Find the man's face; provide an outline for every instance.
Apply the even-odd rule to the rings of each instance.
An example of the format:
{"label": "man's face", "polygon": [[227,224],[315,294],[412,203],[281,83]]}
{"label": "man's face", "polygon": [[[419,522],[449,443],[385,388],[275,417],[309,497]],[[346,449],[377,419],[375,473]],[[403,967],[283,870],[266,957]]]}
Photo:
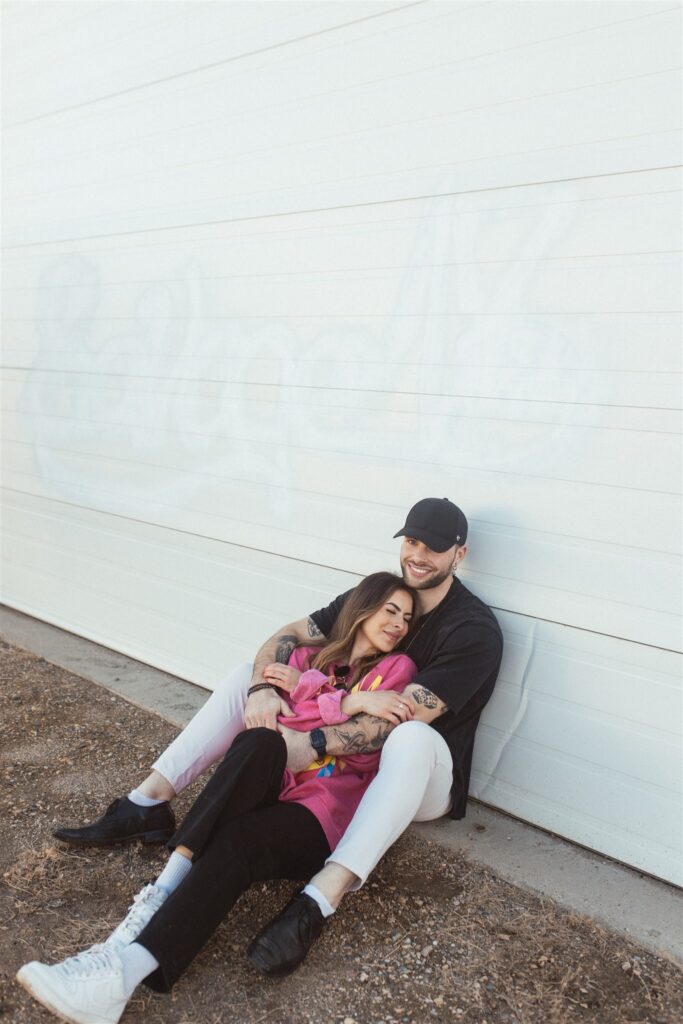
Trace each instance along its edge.
{"label": "man's face", "polygon": [[465,546],[448,548],[445,552],[435,552],[421,541],[406,536],[402,543],[400,553],[400,561],[403,577],[407,584],[418,590],[432,589],[438,586],[450,577],[454,568],[464,555],[465,551]]}

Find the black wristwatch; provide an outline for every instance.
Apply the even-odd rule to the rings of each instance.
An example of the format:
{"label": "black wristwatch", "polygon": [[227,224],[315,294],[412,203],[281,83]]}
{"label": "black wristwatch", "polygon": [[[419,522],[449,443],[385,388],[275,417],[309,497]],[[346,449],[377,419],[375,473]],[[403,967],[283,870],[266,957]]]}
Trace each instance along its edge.
{"label": "black wristwatch", "polygon": [[327,751],[325,734],[321,728],[316,728],[310,732],[310,742],[316,754],[316,760],[322,761],[326,757]]}

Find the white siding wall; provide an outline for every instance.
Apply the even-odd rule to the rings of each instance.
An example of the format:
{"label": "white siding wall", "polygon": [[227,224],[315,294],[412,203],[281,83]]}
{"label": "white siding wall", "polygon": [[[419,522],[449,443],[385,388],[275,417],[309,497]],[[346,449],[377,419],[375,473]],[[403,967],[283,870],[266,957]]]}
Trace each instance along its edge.
{"label": "white siding wall", "polygon": [[461,502],[472,524],[465,582],[496,609],[508,641],[500,682],[478,735],[473,790],[481,799],[657,875],[681,882],[680,478],[679,178],[680,6],[664,3],[58,3],[5,4],[3,436],[3,592],[6,603],[210,687],[281,623],[311,611],[367,571],[396,565],[397,543],[390,540],[410,504],[429,493]]}

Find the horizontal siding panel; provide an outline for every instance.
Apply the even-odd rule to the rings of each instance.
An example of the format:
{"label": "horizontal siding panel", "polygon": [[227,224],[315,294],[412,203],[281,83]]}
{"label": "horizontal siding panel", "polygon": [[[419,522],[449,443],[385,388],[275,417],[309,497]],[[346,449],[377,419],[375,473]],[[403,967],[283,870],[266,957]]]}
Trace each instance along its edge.
{"label": "horizontal siding panel", "polygon": [[[364,390],[261,383],[166,376],[162,378],[120,374],[120,354],[112,353],[119,361],[112,372],[86,373],[45,369],[38,358],[33,366],[6,369],[4,376],[6,421],[14,423],[19,436],[25,430],[15,422],[39,408],[41,417],[69,421],[71,426],[54,424],[55,430],[74,436],[89,436],[88,426],[127,428],[141,426],[161,434],[168,432],[184,437],[184,444],[207,444],[209,438],[217,442],[229,437],[229,429],[238,409],[251,409],[270,422],[276,416],[279,434],[303,415],[310,419],[333,408],[337,414],[344,414],[351,423],[367,413],[401,417],[403,433],[416,415],[427,434],[433,421],[439,421],[448,434],[447,424],[487,423],[542,424],[550,435],[553,427],[573,429],[579,438],[583,429],[617,433],[680,434],[680,413],[678,409],[577,402],[554,402],[538,398],[486,397],[392,392],[389,388]],[[458,369],[458,363],[438,362],[429,365],[442,368],[444,373]],[[279,357],[274,354],[245,362],[275,362]],[[367,359],[367,366],[386,365],[386,359]],[[357,359],[337,358],[340,365],[358,363]],[[300,362],[324,363],[325,359],[313,359]],[[419,362],[412,361],[403,366],[421,367]],[[192,436],[205,440],[192,442]]]}
{"label": "horizontal siding panel", "polygon": [[[34,416],[28,424],[28,414],[15,417],[21,430],[5,429],[5,442],[15,450],[7,457],[22,470],[34,466],[33,448],[37,444],[55,452],[53,458],[66,464],[82,459],[85,477],[94,475],[87,461],[112,459],[122,480],[144,467],[161,477],[176,469],[181,476],[207,473],[218,487],[232,482],[236,460],[252,454],[257,464],[280,459],[292,474],[301,470],[307,477],[325,455],[363,463],[373,459],[380,463],[428,463],[448,469],[508,475],[516,472],[544,478],[547,482],[590,484],[604,488],[648,490],[654,494],[678,495],[680,437],[656,432],[581,430],[557,426],[553,432],[553,447],[564,452],[561,464],[553,463],[553,449],[544,438],[544,424],[484,423],[460,423],[433,417],[428,430],[423,423],[411,434],[411,418],[399,415],[365,412],[358,415],[356,423],[346,427],[343,439],[336,440],[321,429],[307,428],[305,417],[295,416],[290,420],[277,409],[264,411],[262,424],[245,424],[232,433],[207,433],[205,440],[178,431],[157,431],[152,427],[145,443],[140,442],[138,430],[146,428],[143,420],[119,426],[94,418],[73,424],[69,418]],[[329,429],[343,430],[342,418],[321,412]],[[633,461],[637,471],[629,473]]]}
{"label": "horizontal siding panel", "polygon": [[[677,852],[680,829],[675,815],[681,794],[680,790],[649,785],[647,780],[635,780],[631,773],[625,774],[585,759],[581,754],[567,754],[557,751],[552,744],[547,746],[515,734],[497,764],[496,779],[501,778],[502,788],[520,786],[529,797],[562,805],[565,811],[578,818],[587,813],[591,802],[586,793],[593,779],[599,777],[602,790],[600,805],[605,798],[606,809],[599,812],[603,825],[638,836],[646,849],[646,835],[656,835],[670,857]],[[480,745],[486,748],[488,741],[500,742],[500,736],[490,737],[490,728],[483,723]],[[647,757],[651,744],[639,742],[636,748],[637,756]],[[622,743],[634,738],[627,733],[622,736]],[[486,801],[487,793],[484,789],[477,797]],[[495,792],[495,781],[490,787]],[[552,786],[553,796],[548,798]]]}
{"label": "horizontal siding panel", "polygon": [[[68,501],[217,538],[361,573],[368,558],[374,568],[382,568],[386,539],[378,550],[364,534],[365,518],[361,509],[356,512],[358,541],[341,540],[338,530],[339,503],[313,497],[299,503],[289,494],[279,507],[272,501],[257,507],[248,488],[233,489],[212,478],[180,477],[176,473],[129,463],[80,458],[57,452],[49,468],[54,482],[39,479],[28,455],[22,463],[21,446],[7,446],[4,486],[46,497],[58,494]],[[678,650],[680,646],[680,564],[670,557],[635,549],[624,559],[612,550],[596,557],[593,549],[586,554],[596,562],[587,584],[579,571],[583,549],[561,540],[515,542],[527,562],[523,573],[504,574],[509,546],[502,537],[495,556],[486,552],[470,564],[486,600],[498,607],[514,608],[528,614]],[[640,572],[650,581],[655,607],[648,607],[637,589],[629,603],[618,584],[628,584]],[[568,563],[573,576],[560,587],[558,575],[551,572],[555,560]],[[275,474],[287,472],[287,464],[271,461],[266,471]]]}
{"label": "horizontal siding panel", "polygon": [[[547,756],[574,759],[593,767],[595,771],[624,776],[623,782],[645,783],[664,796],[668,793],[675,797],[681,788],[677,785],[680,765],[680,735],[672,721],[669,733],[660,728],[649,729],[622,719],[614,708],[610,714],[599,716],[592,707],[577,707],[577,702],[568,700],[552,701],[535,692],[525,695],[525,708],[515,728],[515,740],[539,747],[543,746],[539,738],[545,734],[549,739],[545,746]],[[498,680],[496,705],[487,716],[487,726],[497,732],[499,743],[506,727],[519,711],[519,694]],[[538,782],[543,792],[547,789],[547,778]],[[497,718],[502,724],[502,729],[494,724]],[[633,758],[637,749],[638,759]]]}
{"label": "horizontal siding panel", "polygon": [[[78,354],[85,360],[99,357],[98,373],[42,377],[45,386],[114,388],[181,395],[251,395],[273,398],[273,387],[288,389],[276,396],[284,401],[303,385],[292,370],[292,379],[260,380],[263,374],[288,361],[314,372],[317,364],[337,364],[350,372],[349,364],[365,363],[370,373],[396,366],[395,372],[465,367],[572,371],[577,385],[574,405],[582,404],[578,381],[596,372],[613,373],[612,382],[628,375],[681,374],[680,314],[643,314],[512,316],[487,317],[474,314],[448,318],[287,317],[198,321],[181,305],[185,317],[176,321],[144,318],[123,322],[75,320],[68,308],[49,302],[50,320],[4,323],[4,366],[59,374],[61,358]],[[197,360],[240,357],[240,380],[229,380],[227,373],[214,381],[201,378],[188,363],[194,356]],[[138,382],[128,371],[128,361],[137,357],[159,357],[166,352],[166,374]],[[543,413],[561,414],[543,392],[529,401]],[[628,419],[605,420],[605,425],[639,426],[638,412],[630,410]],[[486,398],[499,404],[488,408],[500,413],[500,403],[520,401],[509,395]],[[533,414],[533,408],[508,406],[519,419]],[[472,397],[460,389],[457,397],[464,401]],[[416,374],[412,390],[417,390],[422,378]],[[168,302],[161,294],[156,301]]]}
{"label": "horizontal siding panel", "polygon": [[[325,454],[349,459],[428,464],[454,469],[504,474],[520,473],[542,478],[550,484],[557,481],[611,488],[639,489],[666,494],[678,494],[680,437],[660,432],[614,431],[555,425],[551,446],[546,442],[546,424],[457,420],[432,415],[427,425],[419,419],[419,409],[413,415],[368,409],[356,415],[319,409],[320,423],[310,425],[303,412],[266,406],[261,411],[262,422],[238,423],[227,409],[227,430],[208,430],[204,441],[182,433],[182,422],[175,438],[153,428],[145,444],[140,443],[138,429],[146,427],[144,417],[116,427],[103,415],[101,428],[96,414],[81,423],[50,416],[19,414],[18,430],[7,430],[6,441],[16,445],[29,444],[40,438],[48,448],[62,449],[64,453],[149,465],[152,470],[178,469],[184,473],[196,472],[203,461],[212,476],[230,480],[236,447],[249,447],[256,459],[278,456],[272,449],[284,448],[283,457],[307,470],[306,462]],[[553,456],[559,447],[564,454],[561,463]],[[507,439],[507,451],[498,447],[502,438]]]}
{"label": "horizontal siding panel", "polygon": [[[268,162],[296,166],[291,150],[299,148],[311,154],[315,166],[325,168],[325,152],[334,151],[342,157],[341,170],[354,161],[357,143],[369,145],[371,159],[380,159],[379,140],[407,167],[415,166],[415,154],[400,145],[396,129],[416,135],[430,130],[433,144],[421,167],[436,167],[451,155],[446,148],[454,132],[463,143],[459,162],[466,162],[481,144],[473,135],[473,123],[482,121],[491,153],[502,147],[514,152],[516,141],[529,137],[532,119],[545,123],[551,107],[567,135],[548,135],[550,143],[574,142],[592,132],[599,139],[607,112],[614,117],[612,138],[677,127],[668,108],[651,124],[642,116],[677,73],[680,54],[672,36],[661,53],[661,18],[645,22],[649,31],[634,47],[638,23],[622,26],[610,51],[614,74],[605,65],[605,54],[596,45],[592,54],[582,40],[562,49],[562,60],[548,51],[531,55],[528,62],[497,57],[495,76],[482,77],[482,67],[453,65],[421,75],[390,75],[390,81],[364,82],[362,107],[353,86],[326,95],[324,90],[285,108],[274,92],[283,82],[270,76],[270,106],[244,109],[244,97],[236,94],[230,110],[187,126],[177,114],[173,131],[149,130],[149,92],[136,98],[148,115],[143,130],[114,146],[108,134],[102,137],[103,146],[92,145],[99,126],[91,121],[75,152],[64,152],[65,137],[60,135],[57,160],[49,169],[30,162],[8,169],[8,184],[16,198],[51,198],[68,203],[72,195],[85,189],[94,195],[103,186],[142,192],[154,176],[170,182],[184,171],[199,176],[205,188],[215,187],[218,172],[242,180],[240,171],[266,157]],[[581,44],[585,60],[579,80],[570,52]],[[679,29],[681,17],[669,11],[671,30]],[[248,89],[253,76],[242,75],[242,85]],[[116,175],[112,175],[112,154],[116,159]],[[628,103],[628,120],[620,106]],[[579,128],[577,110],[585,122]],[[648,35],[656,45],[648,48]]]}
{"label": "horizontal siding panel", "polygon": [[[101,3],[99,12],[74,20],[74,26],[56,38],[44,39],[42,16],[37,23],[39,47],[32,48],[33,31],[24,25],[20,37],[24,43],[28,34],[33,75],[26,74],[24,62],[14,69],[13,79],[23,87],[20,94],[11,96],[15,118],[37,117],[49,110],[90,101],[120,89],[141,88],[148,82],[183,73],[216,61],[227,64],[227,74],[231,74],[230,62],[252,52],[281,46],[283,40],[325,31],[349,23],[345,38],[359,31],[373,34],[373,23],[364,28],[363,20],[369,16],[400,10],[401,4],[366,2],[343,3],[337,0],[333,3],[279,3],[270,9],[265,19],[262,11],[249,2],[230,3],[229,7],[210,3],[179,4],[167,7],[150,2],[135,3],[136,13],[118,13],[119,26],[116,30],[116,4]],[[85,90],[79,71],[84,46],[94,58]],[[62,72],[58,73],[47,58],[53,54],[57,44],[66,59]],[[183,92],[187,84],[181,79],[179,88],[174,82],[170,88]],[[122,47],[127,55],[124,63],[119,57]],[[35,68],[41,68],[42,75],[36,75]]]}
{"label": "horizontal siding panel", "polygon": [[[203,224],[222,220],[270,216],[342,206],[353,207],[359,204],[413,202],[412,197],[437,197],[444,194],[509,188],[597,175],[640,171],[649,167],[657,170],[675,166],[680,157],[680,134],[674,120],[674,128],[615,139],[587,137],[584,142],[540,148],[531,154],[526,150],[500,150],[446,167],[394,170],[399,155],[395,153],[392,164],[374,165],[366,180],[350,162],[344,177],[339,177],[338,154],[312,154],[307,150],[298,156],[308,167],[315,163],[320,177],[280,176],[269,180],[262,169],[264,158],[227,180],[217,173],[212,196],[208,185],[197,183],[196,199],[186,202],[187,188],[179,196],[169,196],[166,187],[160,193],[158,182],[146,190],[139,188],[134,204],[127,189],[113,194],[108,188],[91,197],[90,190],[64,204],[42,203],[23,202],[10,205],[5,230],[8,245],[32,245],[52,241],[98,238],[103,235],[159,230],[172,226]],[[366,147],[359,142],[353,155],[357,162],[366,160]],[[430,134],[425,131],[424,138],[414,140],[417,147],[430,147]],[[381,151],[381,158],[392,148],[388,139]],[[396,130],[394,149],[400,144],[401,132]],[[452,137],[451,146],[459,146],[459,135]],[[634,97],[622,97],[621,102],[628,104]],[[583,113],[578,110],[574,115],[580,123]],[[675,82],[665,92],[680,88]],[[50,212],[59,209],[59,217],[50,216]],[[159,204],[160,195],[167,198]]]}
{"label": "horizontal siding panel", "polygon": [[[663,616],[675,616],[680,597],[681,567],[680,559],[641,550],[631,551],[610,546],[570,544],[564,539],[513,536],[509,532],[482,524],[477,531],[477,542],[468,568],[485,578],[489,585],[507,586],[513,594],[516,587],[545,589],[549,617],[552,608],[556,620],[558,602],[594,604],[603,600],[621,606],[626,617],[637,611],[659,612]],[[349,568],[371,548],[372,537],[364,538],[365,511],[347,500],[314,493],[296,493],[290,490],[279,517],[278,552],[289,554],[296,550],[300,558],[304,543],[335,544],[337,530],[335,516],[344,506],[344,517],[349,527],[349,536],[358,539],[347,542],[343,568]],[[219,532],[237,541],[240,536],[241,510],[249,507],[253,508],[252,527],[266,531],[273,528],[272,516],[257,489],[243,486],[226,495],[222,505],[229,513],[220,517]],[[512,580],[506,580],[504,573],[508,551],[514,545],[523,567]],[[392,546],[386,537],[374,550],[377,557],[391,558]],[[639,580],[638,590],[630,594],[628,585],[635,575]],[[7,471],[17,473],[16,479],[21,480],[23,472],[10,464]],[[582,563],[590,558],[591,572],[588,576]],[[271,491],[270,504],[275,505],[276,495]]]}
{"label": "horizontal siding panel", "polygon": [[[472,795],[503,810],[515,808],[514,814],[556,833],[567,828],[566,822],[570,818],[573,841],[613,857],[615,849],[621,852],[616,858],[679,885],[683,882],[680,839],[676,832],[676,820],[680,807],[680,798],[665,797],[633,786],[630,780],[607,780],[589,766],[566,764],[550,751],[542,752],[520,743],[510,747],[507,763],[498,777],[487,786],[487,779],[474,770]],[[597,785],[601,794],[591,814],[586,812],[586,797]],[[533,792],[537,782],[545,784],[540,792]],[[518,784],[507,780],[506,775],[517,776]],[[551,786],[555,796],[554,800],[548,797]],[[482,725],[481,736],[485,737],[486,729]]]}
{"label": "horizontal siding panel", "polygon": [[[3,281],[6,286],[27,285],[62,287],[90,286],[121,280],[165,280],[199,278],[203,267],[208,275],[321,273],[405,264],[409,266],[450,260],[511,261],[629,253],[636,238],[638,251],[680,249],[680,176],[675,168],[489,192],[417,201],[408,205],[357,208],[350,216],[349,211],[329,210],[253,221],[165,230],[157,236],[135,239],[114,237],[74,243],[68,247],[46,242],[38,248],[8,250]],[[97,256],[96,264],[78,262],[77,256]],[[65,258],[40,267],[46,256]]]}
{"label": "horizontal siding panel", "polygon": [[[633,730],[648,737],[659,734],[666,740],[677,734],[679,713],[681,709],[681,689],[677,680],[678,655],[631,644],[628,659],[624,659],[622,641],[596,634],[582,633],[580,646],[571,628],[544,623],[531,625],[529,620],[499,610],[498,616],[505,628],[504,661],[491,705],[487,711],[487,723],[503,735],[526,714],[531,697],[544,705],[551,705],[557,714],[562,708],[571,713],[578,708],[597,721],[613,721],[626,731]],[[666,787],[673,781],[661,774],[657,783]],[[543,728],[539,733],[546,743],[549,732]],[[529,688],[531,664],[533,668],[533,689]],[[589,635],[593,642],[591,647],[587,642]]]}
{"label": "horizontal siding panel", "polygon": [[[240,100],[239,117],[226,134],[227,148],[212,124],[204,132],[204,140],[190,136],[189,143],[196,164],[187,161],[187,129],[182,132],[183,161],[176,164],[156,132],[147,151],[138,142],[128,155],[133,174],[112,180],[110,158],[105,154],[95,157],[100,162],[100,183],[87,176],[79,180],[80,167],[87,171],[88,157],[62,164],[67,177],[58,203],[71,220],[99,213],[109,204],[116,202],[116,180],[123,205],[118,213],[128,212],[132,201],[152,211],[158,196],[158,177],[165,181],[165,193],[170,207],[187,207],[182,170],[188,169],[205,195],[213,192],[213,201],[224,204],[227,191],[243,206],[256,186],[264,193],[277,193],[294,184],[303,154],[291,152],[293,146],[303,147],[306,161],[316,168],[317,176],[306,183],[308,188],[332,173],[331,183],[337,182],[339,174],[370,165],[385,179],[397,168],[411,169],[415,148],[403,146],[407,128],[420,151],[429,152],[431,161],[425,172],[430,178],[451,155],[453,131],[457,133],[459,164],[485,159],[486,147],[495,158],[523,152],[525,139],[536,137],[538,123],[546,124],[545,150],[596,142],[607,114],[613,127],[612,138],[676,129],[677,123],[670,101],[672,87],[662,66],[676,68],[674,12],[668,11],[669,34],[662,34],[662,19],[668,15],[626,21],[615,31],[612,27],[609,50],[623,80],[611,81],[604,69],[597,85],[577,89],[575,67],[570,51],[579,44],[590,82],[590,48],[580,39],[570,44],[561,39],[560,51],[567,59],[558,58],[557,51],[544,54],[548,69],[539,68],[534,60],[521,62],[515,52],[509,56],[510,69],[498,53],[493,57],[497,74],[487,76],[478,65],[468,69],[478,82],[495,81],[506,90],[501,98],[476,95],[456,62],[456,78],[445,81],[437,76],[405,84],[407,95],[436,111],[427,118],[410,118],[411,102],[393,82],[375,97],[366,84],[361,110],[356,97],[345,112],[338,88],[332,98],[337,131],[329,139],[330,99],[319,99],[317,117],[303,115],[283,117],[281,110],[244,117],[244,102]],[[54,185],[59,176],[59,165],[50,171],[52,189],[45,204],[40,201],[40,187],[25,167],[20,174],[17,213],[21,223],[47,216],[56,198]],[[513,103],[511,116],[501,117],[497,104],[510,105],[510,78],[526,73],[529,83],[541,80],[550,84],[547,98],[524,94],[532,85],[519,82],[520,97]],[[453,112],[453,96],[466,95],[473,109]],[[394,45],[384,53],[389,68],[401,68]],[[316,68],[307,71],[304,58],[297,61],[297,72],[318,81]],[[266,74],[271,89],[283,89],[282,69],[278,66],[278,78]],[[571,72],[571,90],[564,96],[558,74]],[[145,108],[154,89],[127,103]],[[347,75],[349,53],[343,53],[336,74]],[[595,64],[605,61],[605,46],[596,41]],[[485,21],[500,19],[502,9],[482,12]],[[663,38],[673,48],[668,61],[660,52]],[[377,45],[367,51],[376,76]],[[472,49],[466,32],[458,40],[459,47]],[[28,185],[28,209],[24,210],[20,199]],[[415,39],[407,30],[404,41],[414,49]],[[628,66],[634,52],[644,64]],[[88,127],[91,136],[101,123],[100,119]],[[125,155],[125,149],[118,145],[117,164]],[[174,125],[178,124],[179,110],[173,105]],[[647,46],[649,33],[658,46]],[[239,76],[247,91],[250,79]],[[659,111],[659,123],[653,120],[653,110]],[[223,145],[225,156],[215,156]],[[428,22],[427,27],[433,39],[433,26]],[[178,134],[169,137],[177,146]],[[225,125],[225,110],[219,124]],[[200,84],[205,95],[207,82]],[[628,73],[637,77],[629,82]],[[393,113],[400,108],[400,119]],[[663,93],[659,103],[657,89]],[[255,72],[263,78],[262,68]],[[440,113],[440,104],[448,108]],[[343,138],[343,150],[337,143]]]}
{"label": "horizontal siding panel", "polygon": [[[311,360],[273,356],[252,361],[249,357],[220,357],[145,355],[126,356],[124,368],[115,354],[101,356],[85,353],[71,356],[58,354],[36,366],[37,372],[133,377],[150,381],[223,382],[230,384],[288,386],[302,389],[364,392],[369,395],[378,392],[429,397],[459,397],[526,402],[540,401],[563,404],[620,406],[647,409],[680,410],[681,381],[676,376],[656,372],[630,375],[599,371],[527,367],[517,368],[460,365],[454,362],[396,365],[388,358],[365,364],[358,360],[335,361]],[[23,353],[10,348],[5,355],[8,360],[20,360]]]}
{"label": "horizontal siding panel", "polygon": [[[644,254],[635,256],[614,256],[591,260],[574,259],[550,264],[542,261],[515,274],[507,265],[447,266],[370,273],[360,271],[339,276],[271,278],[265,290],[263,280],[246,278],[233,282],[206,280],[201,283],[201,302],[192,315],[195,320],[249,316],[418,316],[422,318],[479,313],[483,315],[564,313],[574,311],[597,313],[631,309],[646,312],[679,309],[680,291],[674,284],[681,260],[670,255]],[[164,310],[144,309],[145,293],[137,284],[87,289],[72,300],[86,306],[82,320],[183,318],[170,293]],[[36,310],[35,295],[23,290],[8,293],[5,312],[8,319],[49,319]]]}
{"label": "horizontal siding panel", "polygon": [[[319,475],[325,479],[324,490],[334,502],[352,500],[365,517],[366,531],[380,547],[383,542],[383,526],[376,510],[377,488],[377,461],[362,454],[335,460],[335,474],[325,474],[329,458],[322,453],[296,451],[287,443],[290,415],[284,410],[275,425],[283,444],[257,449],[219,435],[213,424],[220,411],[190,416],[186,406],[158,406],[148,398],[147,415],[138,421],[146,442],[133,430],[116,429],[115,415],[139,413],[139,404],[129,395],[120,411],[105,391],[68,397],[84,415],[77,420],[47,415],[28,423],[24,414],[13,422],[10,408],[5,409],[5,435],[22,423],[32,450],[24,445],[23,462],[35,476],[18,484],[33,491],[42,477],[49,493],[141,517],[160,509],[159,494],[151,494],[148,485],[131,493],[130,485],[114,494],[108,486],[107,471],[97,459],[87,474],[83,460],[68,459],[60,449],[93,443],[93,422],[98,402],[112,418],[107,428],[108,448],[118,460],[146,458],[160,463],[169,451],[195,457],[192,469],[213,472],[220,461],[227,493],[244,492],[251,510],[262,508],[266,519],[281,515],[290,491],[303,496],[320,493]],[[406,477],[404,459],[399,455],[383,464],[383,479],[396,504],[398,518],[418,494],[445,490],[453,495],[468,494],[468,514],[477,529],[500,530],[513,543],[543,541],[563,545],[574,540],[592,558],[592,542],[625,548],[650,547],[661,552],[680,552],[680,500],[677,495],[652,494],[629,487],[609,491],[597,484],[585,485],[556,479],[550,488],[543,476],[523,476],[510,468],[504,475],[456,467],[447,472],[417,462]],[[236,397],[223,415],[222,430],[261,415],[262,409]],[[31,401],[59,409],[62,395],[53,390],[37,389]],[[324,414],[301,414],[301,431]],[[547,452],[556,451],[553,432],[547,432]],[[642,535],[642,522],[648,522],[648,542]],[[219,527],[217,519],[208,528],[211,537]],[[506,502],[500,503],[500,486],[505,486]],[[102,435],[98,454],[105,453]],[[504,431],[507,425],[503,419],[498,426]],[[470,559],[478,558],[475,546]],[[577,519],[576,508],[584,510]]]}

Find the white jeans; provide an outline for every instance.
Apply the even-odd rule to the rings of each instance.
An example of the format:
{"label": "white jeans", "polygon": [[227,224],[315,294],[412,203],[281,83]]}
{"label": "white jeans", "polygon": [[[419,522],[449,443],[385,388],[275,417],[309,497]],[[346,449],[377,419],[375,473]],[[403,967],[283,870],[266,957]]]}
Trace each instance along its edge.
{"label": "white jeans", "polygon": [[[383,855],[413,820],[430,820],[442,816],[449,810],[452,779],[452,759],[446,741],[431,727],[419,722],[406,722],[392,731],[383,747],[378,774],[368,788],[344,836],[328,860],[342,865],[360,878],[352,888],[360,888]],[[230,674],[217,688],[185,728],[152,766],[170,782],[177,794],[192,782],[227,751],[236,735],[244,729],[244,709],[253,666],[245,663]]]}

